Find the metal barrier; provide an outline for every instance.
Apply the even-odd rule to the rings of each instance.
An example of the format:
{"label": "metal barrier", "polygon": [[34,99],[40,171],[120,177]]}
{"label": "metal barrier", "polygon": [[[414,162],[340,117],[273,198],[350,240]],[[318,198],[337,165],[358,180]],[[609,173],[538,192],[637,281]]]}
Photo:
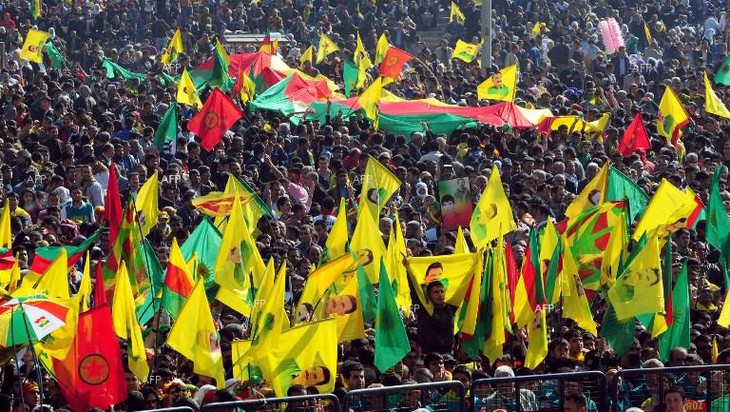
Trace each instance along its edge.
{"label": "metal barrier", "polygon": [[610,382],[611,410],[615,412],[622,412],[632,406],[644,409],[656,410],[663,405],[664,392],[672,386],[680,386],[684,390],[686,398],[685,407],[686,411],[730,411],[730,364],[714,364],[708,365],[635,369],[621,370],[614,375]]}
{"label": "metal barrier", "polygon": [[271,398],[252,399],[248,400],[212,403],[205,405],[201,408],[201,412],[216,411],[275,411],[298,412],[340,412],[340,403],[338,398],[333,394],[317,394],[315,395],[308,395]]}
{"label": "metal barrier", "polygon": [[168,408],[152,409],[141,411],[144,412],[196,412],[190,407],[172,407]]}
{"label": "metal barrier", "polygon": [[[565,395],[575,392],[584,394],[588,401],[587,412],[604,412],[608,410],[607,379],[603,373],[596,371],[579,372],[481,379],[473,382],[470,395],[471,405],[471,410],[477,412],[489,412],[499,408],[511,412],[534,411],[563,411]],[[519,402],[514,396],[519,393]]]}
{"label": "metal barrier", "polygon": [[433,412],[466,412],[466,389],[460,381],[444,381],[419,384],[393,386],[353,390],[348,392],[344,398],[343,411],[365,412],[396,411],[412,411],[419,408],[426,408]]}

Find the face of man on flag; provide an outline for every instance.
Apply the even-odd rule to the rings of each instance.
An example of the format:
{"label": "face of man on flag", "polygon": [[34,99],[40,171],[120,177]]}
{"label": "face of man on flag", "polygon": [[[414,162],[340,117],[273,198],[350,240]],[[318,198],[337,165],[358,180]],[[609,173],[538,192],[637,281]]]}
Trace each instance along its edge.
{"label": "face of man on flag", "polygon": [[320,386],[329,383],[332,378],[332,373],[326,366],[315,366],[311,368],[303,371],[298,375],[295,378],[292,383],[302,385],[306,387]]}
{"label": "face of man on flag", "polygon": [[353,313],[357,308],[357,298],[352,295],[339,295],[327,299],[326,306],[326,315],[328,316],[332,315],[341,316]]}

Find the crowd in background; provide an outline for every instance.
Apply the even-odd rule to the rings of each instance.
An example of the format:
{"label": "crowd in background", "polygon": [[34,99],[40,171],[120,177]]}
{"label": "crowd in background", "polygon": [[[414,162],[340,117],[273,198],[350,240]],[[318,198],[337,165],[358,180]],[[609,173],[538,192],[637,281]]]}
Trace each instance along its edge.
{"label": "crowd in background", "polygon": [[[480,8],[472,0],[458,2],[467,20],[446,25],[439,45],[426,44],[418,33],[436,28],[440,17],[448,14],[449,2],[388,0],[373,2],[334,0],[233,1],[153,0],[42,1],[41,18],[33,20],[27,1],[0,1],[0,42],[6,47],[0,82],[0,166],[3,200],[9,199],[14,250],[22,271],[28,271],[37,247],[80,243],[104,224],[104,199],[111,165],[117,168],[122,199],[134,196],[155,170],[161,179],[159,222],[148,237],[164,267],[173,237],[182,243],[203,217],[191,200],[224,188],[230,174],[252,185],[275,214],[261,219],[255,232],[262,257],[286,262],[295,299],[313,264],[318,264],[341,197],[355,198],[368,154],[390,168],[403,184],[380,218],[380,231],[386,242],[396,212],[403,223],[407,247],[411,255],[452,254],[457,233],[440,228],[437,181],[468,176],[475,203],[485,188],[494,165],[499,169],[520,228],[510,236],[518,265],[523,260],[530,225],[563,219],[566,208],[607,161],[623,172],[651,195],[663,177],[680,187],[689,186],[707,203],[714,168],[723,167],[720,183],[724,204],[730,201],[727,183],[730,149],[728,121],[704,113],[703,71],[713,78],[727,56],[727,22],[724,3],[705,1],[494,1],[493,68],[450,59],[457,39],[476,43],[481,39]],[[290,67],[298,67],[301,54],[325,32],[342,50],[309,70],[342,84],[343,59],[352,57],[357,32],[370,53],[384,31],[394,46],[407,50],[428,66],[415,65],[387,89],[408,99],[434,97],[447,103],[471,106],[488,104],[476,98],[476,85],[501,67],[517,63],[520,72],[515,104],[551,109],[555,114],[578,114],[590,121],[609,111],[612,119],[602,139],[587,140],[579,131],[560,130],[548,134],[484,126],[439,136],[425,129],[406,137],[374,132],[366,119],[332,119],[326,124],[306,121],[298,125],[268,112],[248,112],[212,152],[204,151],[182,121],[174,152],[156,150],[152,140],[166,108],[175,101],[175,86],[160,81],[160,54],[177,28],[181,30],[185,51],[169,70],[191,69],[209,58],[216,40],[227,33],[277,31],[287,36],[278,52]],[[624,356],[616,356],[603,340],[568,323],[554,331],[543,371],[599,370],[608,373],[628,368],[730,363],[730,334],[716,323],[726,290],[717,255],[698,231],[682,229],[673,236],[675,259],[689,259],[692,332],[692,347],[675,349],[666,365],[658,360],[655,342],[646,327],[637,326],[634,345]],[[415,318],[408,321],[412,351],[394,372],[380,375],[373,369],[373,339],[343,344],[340,373],[348,388],[455,379],[467,383],[482,377],[535,373],[520,367],[525,357],[525,337],[519,332],[510,337],[502,359],[466,359],[451,331],[451,319],[430,320],[429,334]],[[154,374],[163,378],[153,385],[140,383],[129,373],[128,411],[229,400],[239,394],[237,387],[217,392],[177,368],[170,354]],[[664,86],[672,86],[692,118],[682,137],[683,154],[656,133],[655,121]],[[0,410],[10,410],[8,394],[15,395],[15,411],[34,409],[39,387],[32,379],[33,360],[25,359],[25,369],[11,362],[4,365]],[[46,30],[68,61],[60,70],[18,59],[24,35],[33,26]],[[637,111],[643,114],[653,145],[646,158],[616,154],[616,146]],[[626,401],[647,411],[664,410],[664,401],[680,391],[668,391],[660,401],[654,393],[656,382],[627,382],[624,391],[641,394]],[[246,335],[244,318],[216,303],[222,346]],[[617,18],[627,47],[619,53],[606,56],[598,26],[599,19]],[[107,79],[100,65],[104,57],[148,76],[147,81]],[[523,411],[552,404],[556,393],[520,392]],[[707,391],[704,377],[677,377],[683,399]],[[515,397],[508,388],[484,397],[485,410],[512,407]],[[49,377],[43,386],[45,402],[58,409],[66,405]],[[104,234],[90,253],[95,265],[110,253]],[[584,394],[564,401],[591,407]],[[715,86],[720,98],[727,102],[728,88]],[[69,277],[69,288],[78,289],[80,276]],[[712,359],[713,340],[719,347],[719,357]]]}

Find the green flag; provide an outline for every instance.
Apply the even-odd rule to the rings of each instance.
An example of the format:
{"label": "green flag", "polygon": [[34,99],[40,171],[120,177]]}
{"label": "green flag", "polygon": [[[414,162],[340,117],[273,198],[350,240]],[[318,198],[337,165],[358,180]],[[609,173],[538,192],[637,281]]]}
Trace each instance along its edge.
{"label": "green flag", "polygon": [[730,231],[727,230],[730,226],[730,219],[724,206],[720,193],[719,182],[722,167],[717,167],[714,174],[709,199],[707,211],[706,241],[720,252],[720,262],[725,274],[726,284],[729,279],[728,273],[730,270]]}
{"label": "green flag", "polygon": [[227,92],[231,90],[232,84],[231,78],[229,77],[228,70],[228,66],[226,63],[224,58],[217,49],[214,51],[213,62],[213,67],[209,83],[210,87],[219,87],[222,91]]}
{"label": "green flag", "polygon": [[194,279],[201,277],[205,279],[205,286],[209,299],[214,298],[217,290],[215,281],[214,270],[218,253],[221,246],[221,235],[208,218],[204,218],[180,247],[183,256],[186,261],[190,259],[196,252],[198,256],[196,273],[192,275]]}
{"label": "green flag", "polygon": [[[560,292],[560,282],[559,273],[562,265],[561,258],[563,251],[562,238],[558,237],[558,243],[551,257],[547,270],[545,284],[545,291],[548,303],[555,304],[559,302],[561,293]],[[557,287],[557,293],[555,292]]]}
{"label": "green flag", "polygon": [[717,84],[722,84],[726,86],[730,86],[730,54],[724,61],[722,65],[716,73],[713,81]]}
{"label": "green flag", "polygon": [[47,42],[45,46],[45,51],[51,61],[51,68],[57,69],[63,66],[65,62],[65,58],[63,56],[55,46],[52,42]]}
{"label": "green flag", "polygon": [[690,304],[687,263],[685,262],[677,278],[672,295],[672,314],[673,322],[666,332],[660,336],[659,343],[659,352],[661,360],[666,361],[669,357],[671,349],[678,347],[689,349],[691,344],[690,335]]}
{"label": "green flag", "polygon": [[154,135],[154,145],[159,151],[163,150],[164,146],[167,142],[174,141],[178,133],[178,124],[177,126],[178,116],[177,103],[171,102],[162,119]]}
{"label": "green flag", "polygon": [[637,215],[643,212],[648,204],[649,198],[641,188],[628,177],[617,169],[611,166],[609,172],[608,184],[607,186],[606,201],[628,201],[630,217],[633,222]]}
{"label": "green flag", "polygon": [[345,59],[343,66],[343,76],[345,95],[349,98],[351,94],[356,88],[358,77],[358,69],[356,65],[351,61]]}
{"label": "green flag", "polygon": [[375,323],[375,334],[376,338],[375,347],[375,357],[374,364],[381,372],[385,372],[396,364],[407,355],[410,350],[410,345],[402,318],[398,309],[397,305],[383,259],[381,257],[380,268],[380,275],[378,291],[377,312]]}
{"label": "green flag", "polygon": [[599,336],[604,338],[613,349],[617,357],[623,356],[632,346],[635,332],[635,321],[633,317],[624,321],[618,321],[615,311],[609,300],[607,310],[604,316],[599,333]]}
{"label": "green flag", "polygon": [[163,269],[155,251],[149,242],[145,239],[142,243],[142,254],[144,265],[151,282],[151,290],[147,295],[143,304],[138,307],[136,315],[140,325],[144,325],[150,321],[159,308],[160,303],[158,293],[160,293],[164,285],[165,270]]}
{"label": "green flag", "polygon": [[[376,301],[372,285],[368,278],[367,274],[362,266],[358,265],[356,273],[362,309],[364,322],[370,322],[377,318],[375,310],[376,306]],[[381,271],[385,270],[384,266]]]}
{"label": "green flag", "polygon": [[145,81],[147,76],[143,73],[139,73],[133,72],[124,68],[118,64],[107,59],[104,59],[102,63],[102,68],[104,68],[106,72],[106,77],[110,79],[120,77],[126,81],[132,79],[137,79],[140,81]]}

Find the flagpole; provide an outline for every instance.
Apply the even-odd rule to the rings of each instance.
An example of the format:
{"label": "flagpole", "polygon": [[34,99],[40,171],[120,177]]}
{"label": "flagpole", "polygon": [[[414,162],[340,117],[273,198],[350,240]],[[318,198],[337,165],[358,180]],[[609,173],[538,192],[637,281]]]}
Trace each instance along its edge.
{"label": "flagpole", "polygon": [[482,64],[481,71],[484,76],[489,68],[490,69],[492,65],[492,0],[483,0],[480,17],[481,17],[482,37],[482,49],[481,62]]}
{"label": "flagpole", "polygon": [[[22,304],[19,300],[19,306],[24,325],[29,341],[29,347],[33,358],[35,362],[34,369],[37,367],[36,371],[38,379],[39,393],[39,403],[42,407],[43,403],[43,386],[39,360],[35,352],[33,343],[30,334],[27,319],[27,317],[23,311]],[[21,391],[22,393],[22,386]]]}
{"label": "flagpole", "polygon": [[[22,387],[23,385],[21,378],[21,372],[19,363],[18,354],[17,350],[14,350],[14,357],[18,371],[18,379],[21,380],[20,383],[21,391],[20,389],[21,402],[25,409],[24,392]],[[15,344],[14,329],[11,323],[10,328],[11,342],[11,346],[15,349]],[[11,319],[13,318],[14,312],[14,307],[11,311]]]}

